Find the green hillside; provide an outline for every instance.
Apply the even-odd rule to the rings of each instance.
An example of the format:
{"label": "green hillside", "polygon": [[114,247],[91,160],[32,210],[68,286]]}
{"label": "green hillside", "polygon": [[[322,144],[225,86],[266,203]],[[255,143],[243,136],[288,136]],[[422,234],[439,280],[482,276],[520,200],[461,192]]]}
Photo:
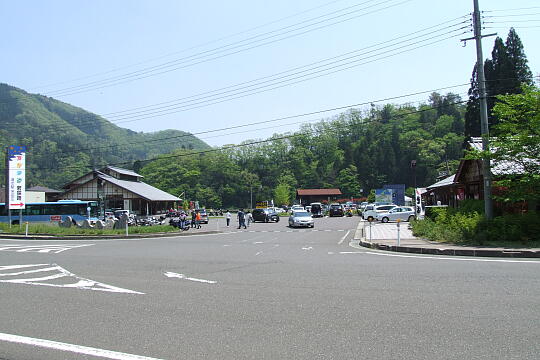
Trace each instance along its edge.
{"label": "green hillside", "polygon": [[207,149],[208,145],[196,137],[186,132],[175,130],[167,130],[151,133],[140,133],[117,126],[97,115],[49,97],[29,93],[15,87],[0,83],[0,144],[4,149],[8,144],[23,145],[28,147],[27,174],[28,186],[39,185],[57,187],[81,175],[95,167],[111,163],[131,169],[133,160],[150,158],[160,154],[169,153],[176,149]]}

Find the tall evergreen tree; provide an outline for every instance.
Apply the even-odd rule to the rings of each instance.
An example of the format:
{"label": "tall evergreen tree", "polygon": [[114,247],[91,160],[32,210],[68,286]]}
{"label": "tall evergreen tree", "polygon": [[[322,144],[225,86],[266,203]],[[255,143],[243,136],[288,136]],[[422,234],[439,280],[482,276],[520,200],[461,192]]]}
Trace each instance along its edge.
{"label": "tall evergreen tree", "polygon": [[[498,119],[493,115],[492,110],[496,103],[496,96],[504,94],[518,94],[522,92],[521,87],[523,83],[532,85],[532,73],[528,66],[528,62],[525,54],[523,45],[515,30],[511,27],[505,44],[500,37],[496,38],[492,52],[491,59],[487,59],[484,64],[484,69],[486,80],[488,115],[489,124],[490,128],[498,123]],[[469,99],[465,116],[465,133],[466,137],[475,136],[480,136],[481,132],[480,121],[479,92],[478,86],[477,71],[475,66],[471,80],[471,86],[469,90]]]}

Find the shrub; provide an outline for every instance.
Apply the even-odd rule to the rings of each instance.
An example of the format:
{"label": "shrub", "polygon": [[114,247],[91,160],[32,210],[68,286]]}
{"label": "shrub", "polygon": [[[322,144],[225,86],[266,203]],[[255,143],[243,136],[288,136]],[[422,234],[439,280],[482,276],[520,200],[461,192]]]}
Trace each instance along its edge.
{"label": "shrub", "polygon": [[483,245],[536,246],[540,245],[540,214],[534,213],[519,215],[507,215],[496,217],[492,220],[487,220],[479,213],[468,206],[464,212],[442,208],[434,210],[434,219],[426,219],[412,222],[413,235],[426,238],[433,241]]}
{"label": "shrub", "polygon": [[479,244],[484,244],[495,240],[502,242],[512,242],[524,245],[529,245],[540,242],[540,214],[534,213],[529,213],[525,214],[512,214],[496,217],[492,220],[483,219],[478,225],[475,231],[473,240]]}

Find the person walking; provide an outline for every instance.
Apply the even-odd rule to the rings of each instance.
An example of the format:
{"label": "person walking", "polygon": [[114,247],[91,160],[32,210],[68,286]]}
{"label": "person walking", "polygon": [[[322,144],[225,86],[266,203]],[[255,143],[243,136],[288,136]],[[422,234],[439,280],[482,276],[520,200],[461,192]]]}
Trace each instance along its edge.
{"label": "person walking", "polygon": [[191,215],[191,228],[194,228],[195,226],[196,219],[196,215],[195,210],[192,210]]}
{"label": "person walking", "polygon": [[246,216],[247,224],[247,226],[248,228],[253,220],[253,217],[250,211],[247,211]]}
{"label": "person walking", "polygon": [[230,225],[231,218],[232,216],[229,210],[228,209],[225,215],[226,221],[226,226],[229,227]]}
{"label": "person walking", "polygon": [[200,221],[201,223],[201,215],[199,210],[197,210],[196,213],[195,221],[196,225],[196,228],[199,229],[201,228]]}
{"label": "person walking", "polygon": [[179,217],[179,225],[181,230],[183,230],[185,226],[186,219],[186,215],[184,211],[181,211]]}
{"label": "person walking", "polygon": [[237,216],[239,223],[238,229],[240,229],[243,225],[244,229],[247,229],[245,222],[245,212],[244,214],[243,209],[239,209]]}

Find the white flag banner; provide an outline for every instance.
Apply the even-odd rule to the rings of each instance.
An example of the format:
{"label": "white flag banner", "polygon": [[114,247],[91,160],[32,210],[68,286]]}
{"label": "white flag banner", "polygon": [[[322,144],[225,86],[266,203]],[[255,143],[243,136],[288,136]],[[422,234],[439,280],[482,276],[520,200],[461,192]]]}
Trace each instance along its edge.
{"label": "white flag banner", "polygon": [[25,164],[26,146],[9,146],[7,150],[8,162],[8,182],[7,197],[6,201],[10,210],[17,209],[25,209]]}

